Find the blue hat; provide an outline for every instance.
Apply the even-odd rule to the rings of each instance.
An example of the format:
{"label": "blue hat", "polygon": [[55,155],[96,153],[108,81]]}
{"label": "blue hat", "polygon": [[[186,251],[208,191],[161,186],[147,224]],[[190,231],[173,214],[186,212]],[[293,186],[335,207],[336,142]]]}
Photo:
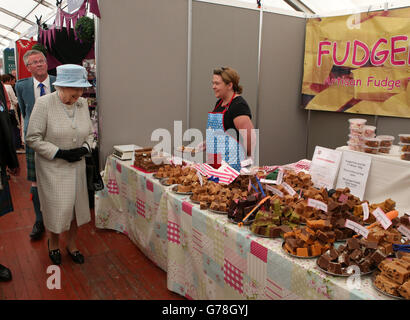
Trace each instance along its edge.
{"label": "blue hat", "polygon": [[88,74],[85,68],[81,66],[73,64],[66,64],[57,67],[57,74],[56,81],[52,84],[56,86],[67,87],[89,87],[93,86],[87,81]]}

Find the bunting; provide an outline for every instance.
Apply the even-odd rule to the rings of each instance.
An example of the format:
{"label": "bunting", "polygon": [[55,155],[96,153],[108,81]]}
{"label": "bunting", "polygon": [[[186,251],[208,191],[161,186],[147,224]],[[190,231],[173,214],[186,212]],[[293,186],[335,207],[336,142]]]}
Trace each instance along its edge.
{"label": "bunting", "polygon": [[52,44],[55,40],[56,36],[55,32],[62,29],[65,23],[66,28],[68,36],[72,27],[73,29],[75,40],[78,40],[77,35],[75,30],[75,26],[78,19],[86,15],[87,11],[87,2],[89,5],[90,12],[97,16],[98,18],[102,18],[101,17],[97,0],[84,0],[84,1],[80,8],[76,11],[72,13],[65,12],[60,8],[58,8],[54,22],[52,26],[47,30],[39,28],[38,42],[42,44],[46,47],[48,42],[48,46],[52,47]]}

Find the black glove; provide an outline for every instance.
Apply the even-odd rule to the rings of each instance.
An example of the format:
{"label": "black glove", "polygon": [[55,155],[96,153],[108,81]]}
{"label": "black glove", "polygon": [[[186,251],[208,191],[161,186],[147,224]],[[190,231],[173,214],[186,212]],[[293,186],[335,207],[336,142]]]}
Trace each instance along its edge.
{"label": "black glove", "polygon": [[69,151],[73,152],[73,153],[75,156],[82,157],[86,155],[87,153],[88,155],[88,149],[85,147],[79,147],[81,148],[70,149]]}
{"label": "black glove", "polygon": [[84,147],[80,147],[82,148],[76,148],[68,150],[63,150],[59,149],[55,156],[56,158],[60,158],[65,160],[69,162],[73,162],[80,161],[83,156],[88,153],[88,149]]}

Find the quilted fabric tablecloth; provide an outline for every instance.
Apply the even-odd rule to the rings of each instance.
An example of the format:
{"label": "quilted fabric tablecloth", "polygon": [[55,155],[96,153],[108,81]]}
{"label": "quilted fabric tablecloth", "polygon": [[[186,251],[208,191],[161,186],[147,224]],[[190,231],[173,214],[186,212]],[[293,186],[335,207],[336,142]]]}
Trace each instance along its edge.
{"label": "quilted fabric tablecloth", "polygon": [[[108,157],[104,175],[105,189],[96,194],[96,227],[114,229],[127,235],[150,259],[167,272],[167,283],[168,289],[190,299],[390,299],[380,294],[372,287],[371,276],[364,276],[359,279],[328,276],[319,270],[314,259],[300,259],[289,256],[281,248],[282,240],[262,238],[252,234],[247,226],[240,228],[235,224],[229,222],[226,215],[215,214],[207,210],[200,210],[199,206],[189,201],[189,197],[178,195],[172,192],[170,187],[165,187],[149,174],[143,173],[131,167],[130,162],[120,161],[113,157]],[[355,288],[349,287],[349,280]]]}
{"label": "quilted fabric tablecloth", "polygon": [[112,229],[125,234],[134,242],[143,253],[165,271],[167,270],[167,198],[168,194],[158,180],[152,177],[152,174],[147,174],[139,171],[131,167],[130,161],[121,161],[112,156],[107,158],[103,180],[106,187],[101,191],[96,193],[95,210],[95,218],[96,228]]}
{"label": "quilted fabric tablecloth", "polygon": [[191,203],[187,197],[170,194],[168,198],[168,289],[178,293],[190,299],[350,299],[390,299],[380,294],[372,287],[371,276],[363,276],[359,279],[355,278],[336,277],[325,274],[316,266],[316,259],[303,259],[291,257],[281,249],[282,240],[263,238],[253,235],[248,227],[239,227],[228,220],[226,215],[215,214],[207,210],[200,210],[199,205]]}

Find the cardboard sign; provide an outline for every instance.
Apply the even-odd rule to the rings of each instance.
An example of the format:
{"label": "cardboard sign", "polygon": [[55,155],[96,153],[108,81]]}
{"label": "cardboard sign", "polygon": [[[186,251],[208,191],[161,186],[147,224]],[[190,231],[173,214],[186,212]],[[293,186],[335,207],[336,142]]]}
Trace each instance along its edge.
{"label": "cardboard sign", "polygon": [[316,146],[309,172],[311,176],[315,187],[320,188],[324,187],[328,189],[333,189],[336,181],[337,176],[342,155],[342,152],[317,146]]}
{"label": "cardboard sign", "polygon": [[343,188],[348,187],[351,193],[361,199],[363,199],[366,187],[367,180],[372,160],[371,156],[359,154],[355,152],[344,151],[342,156],[340,168],[337,181],[336,188]]}
{"label": "cardboard sign", "polygon": [[372,212],[372,213],[375,217],[380,223],[383,227],[386,231],[392,223],[391,221],[386,215],[383,210],[379,207]]}
{"label": "cardboard sign", "polygon": [[361,235],[365,238],[367,238],[369,233],[369,229],[366,228],[355,222],[348,219],[346,219],[345,223],[345,227],[348,228]]}
{"label": "cardboard sign", "polygon": [[307,202],[307,205],[314,208],[321,210],[325,212],[329,211],[328,210],[327,204],[324,203],[324,202],[309,198]]}

